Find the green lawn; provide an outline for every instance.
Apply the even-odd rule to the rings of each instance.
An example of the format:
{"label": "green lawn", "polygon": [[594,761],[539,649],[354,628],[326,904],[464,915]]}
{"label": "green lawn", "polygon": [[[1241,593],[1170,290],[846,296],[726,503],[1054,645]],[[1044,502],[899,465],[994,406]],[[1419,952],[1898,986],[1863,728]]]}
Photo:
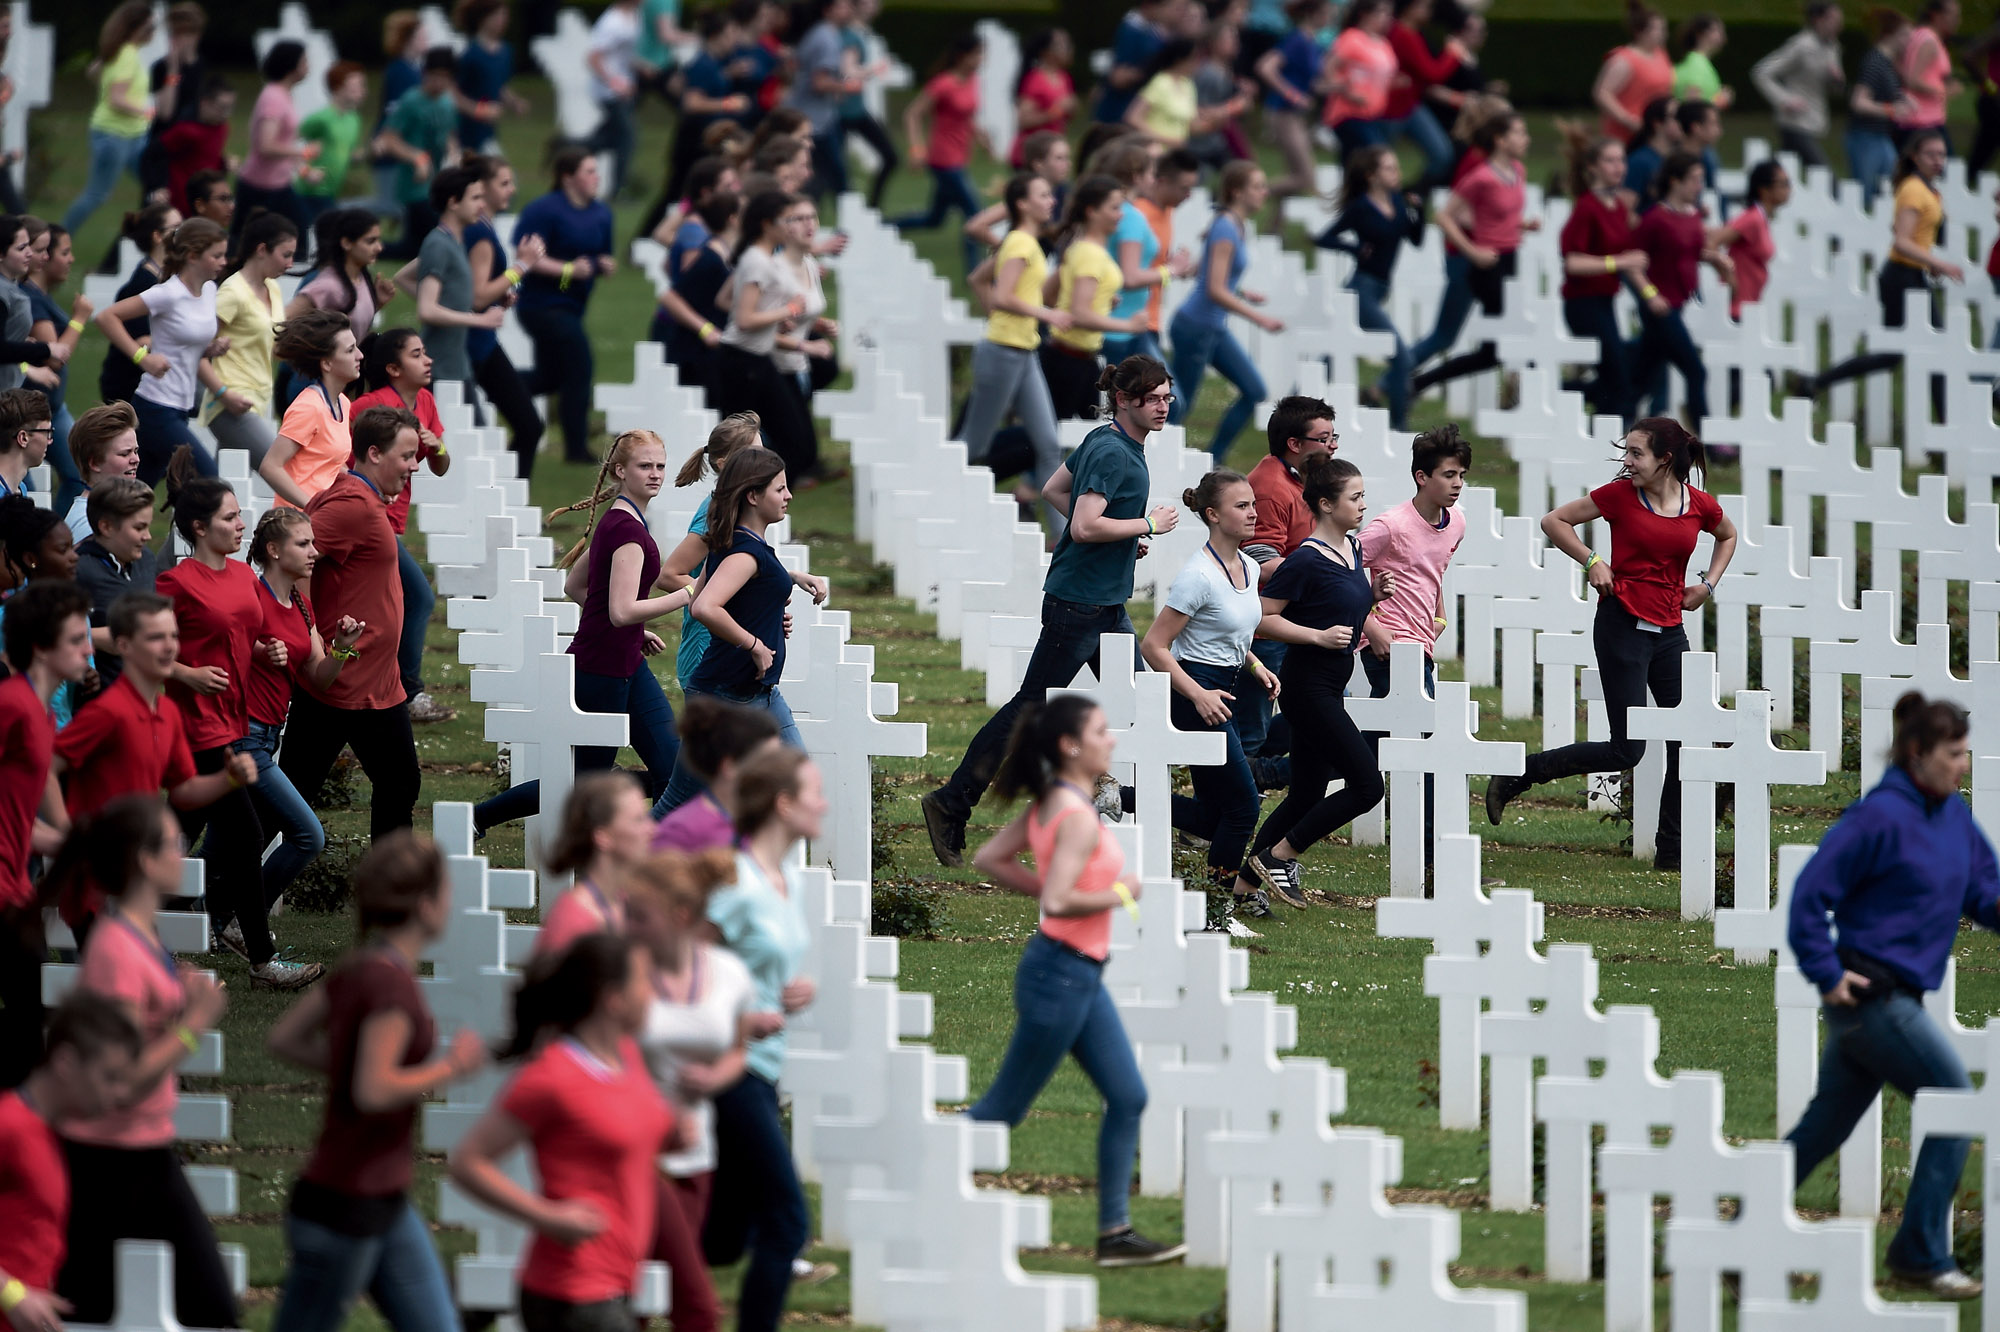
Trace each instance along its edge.
{"label": "green lawn", "polygon": [[[1316,909],[1275,920],[1250,947],[1252,984],[1299,1008],[1299,1053],[1323,1057],[1347,1069],[1351,1120],[1403,1135],[1408,1145],[1401,1199],[1449,1202],[1464,1219],[1459,1281],[1525,1289],[1537,1330],[1601,1327],[1600,1288],[1541,1282],[1539,1220],[1485,1212],[1484,1136],[1438,1130],[1430,1095],[1436,1011],[1421,995],[1421,945],[1375,938],[1370,900],[1386,883],[1386,852],[1334,842],[1306,859],[1307,885],[1323,898]],[[1620,853],[1621,827],[1583,812],[1574,785],[1539,791],[1487,840],[1486,870],[1548,903],[1548,942],[1585,942],[1597,948],[1604,1001],[1652,1003],[1663,1019],[1662,1068],[1720,1069],[1729,1080],[1728,1131],[1742,1138],[1775,1134],[1771,973],[1733,965],[1713,947],[1708,927],[1678,920],[1676,883]],[[927,756],[881,763],[888,854],[877,857],[880,880],[939,886],[950,891],[938,938],[904,942],[902,983],[938,996],[936,1048],[970,1058],[974,1090],[990,1081],[1009,1029],[1006,995],[1016,952],[1033,925],[1032,905],[933,864],[914,801],[948,772],[985,714],[981,678],[958,669],[958,646],[936,640],[932,619],[886,593],[887,580],[852,534],[850,489],[842,482],[797,497],[792,529],[834,584],[834,607],[851,611],[854,638],[876,645],[878,671],[901,686],[902,718],[929,724]],[[243,1215],[221,1229],[251,1251],[250,1325],[265,1327],[285,1263],[281,1227],[286,1196],[318,1124],[319,1086],[262,1054],[261,1035],[283,1005],[251,989],[239,961],[226,955],[218,963],[236,1003],[226,1022],[229,1073],[218,1086],[236,1101],[236,1144],[197,1152],[241,1171]],[[1065,1069],[1013,1139],[1010,1171],[996,1182],[1052,1196],[1056,1247],[1026,1258],[1038,1270],[1090,1271],[1095,1100],[1078,1073]],[[420,732],[426,801],[475,799],[494,789],[491,759],[440,609],[430,631],[426,678],[460,718]],[[1105,1274],[1099,1303],[1107,1319],[1192,1328],[1222,1301],[1221,1271],[1171,1269]],[[36,118],[37,204],[54,216],[81,185],[82,90],[63,79],[59,107]],[[629,268],[600,285],[589,319],[600,378],[629,379],[632,341],[645,335],[651,287]],[[1818,789],[1775,792],[1774,841],[1813,841],[1856,790],[1849,774]],[[2000,1009],[2000,952],[1991,936],[1967,937],[1958,949],[1961,1007],[1971,1022]],[[351,938],[345,917],[292,912],[277,923],[285,948],[331,961]],[[534,475],[533,500],[547,511],[588,491],[592,473],[545,454]],[[354,806],[326,810],[336,867],[365,833],[366,781],[357,778]],[[1907,1103],[1890,1098],[1888,1206],[1901,1202]],[[1498,448],[1482,443],[1475,476],[1512,508],[1516,479]],[[800,1313],[841,1319],[848,1294],[844,1278],[794,1294]],[[667,125],[656,104],[646,112],[639,176],[657,186]],[[1535,721],[1500,721],[1497,691],[1478,690],[1489,735],[1539,744]],[[71,399],[77,411],[93,403],[100,343],[92,334],[78,358]],[[1178,1203],[1138,1199],[1134,1216],[1146,1231],[1178,1233]],[[519,163],[539,161],[540,133],[510,123],[502,138]],[[79,236],[79,254],[103,254],[115,226],[109,206]],[[483,845],[497,865],[521,864],[520,832],[503,828]],[[920,251],[956,276],[956,244],[942,234],[917,238]],[[1809,1208],[1830,1209],[1836,1194],[1830,1169],[1810,1181],[1801,1198]],[[924,184],[907,171],[891,189],[892,210],[919,205]],[[1192,432],[1204,438],[1224,405],[1223,390],[1205,393]],[[1536,117],[1537,176],[1554,166],[1552,125]],[[421,1162],[418,1200],[432,1209],[440,1161]],[[1977,1206],[1961,1211],[1962,1249],[1976,1260]],[[1718,884],[1729,883],[1730,833],[1720,831]],[[619,205],[620,239],[630,234],[641,204]],[[975,840],[1004,816],[990,806],[978,812]],[[1232,462],[1252,463],[1262,442],[1246,436]],[[470,1237],[441,1231],[440,1246],[456,1253]],[[668,449],[676,459],[701,441],[675,438]],[[546,87],[528,85],[538,107],[550,105]],[[411,306],[399,301],[389,319],[410,320]],[[1727,472],[1713,478],[1717,490],[1737,488]],[[577,531],[573,518],[556,525],[565,541]]]}

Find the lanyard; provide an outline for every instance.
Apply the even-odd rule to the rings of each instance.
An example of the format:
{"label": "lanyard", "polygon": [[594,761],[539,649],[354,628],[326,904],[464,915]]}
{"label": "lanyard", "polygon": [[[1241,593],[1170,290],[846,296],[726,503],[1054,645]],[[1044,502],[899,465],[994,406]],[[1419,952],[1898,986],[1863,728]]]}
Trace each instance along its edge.
{"label": "lanyard", "polygon": [[587,891],[595,903],[601,919],[608,928],[616,929],[622,926],[622,913],[615,911],[612,905],[593,882],[587,879],[579,879],[576,886]]}
{"label": "lanyard", "polygon": [[[1244,571],[1246,581],[1243,586],[1239,588],[1236,581],[1236,575],[1214,550],[1211,542],[1204,541],[1204,547],[1224,573],[1233,588],[1240,591],[1247,591],[1249,586],[1249,572]],[[1241,557],[1239,553],[1239,567]]]}
{"label": "lanyard", "polygon": [[[1671,517],[1683,517],[1687,514],[1689,500],[1688,487],[1683,483],[1681,489],[1681,503],[1680,512]],[[1643,504],[1649,513],[1653,513],[1657,516],[1667,516],[1654,509],[1644,488],[1635,486]]]}
{"label": "lanyard", "polygon": [[113,919],[131,933],[140,943],[148,955],[161,962],[167,976],[178,987],[181,983],[177,965],[172,953],[156,940],[148,936],[120,913],[114,915]]}
{"label": "lanyard", "polygon": [[621,493],[612,500],[614,505],[621,500],[627,504],[639,519],[643,525],[646,521],[644,512],[639,507],[637,503]]}
{"label": "lanyard", "polygon": [[572,1036],[564,1036],[561,1043],[567,1048],[574,1059],[595,1079],[607,1083],[615,1081],[622,1074],[622,1069],[609,1064],[591,1052]]}
{"label": "lanyard", "polygon": [[677,1001],[667,987],[664,976],[656,972],[654,980],[656,993],[667,1002],[690,1008],[698,1002],[703,988],[703,949],[697,942],[689,945],[690,957],[689,981],[686,997]]}
{"label": "lanyard", "polygon": [[386,501],[377,485],[368,477],[357,470],[350,469],[350,474],[354,476],[368,486],[371,491],[376,494],[377,498]]}

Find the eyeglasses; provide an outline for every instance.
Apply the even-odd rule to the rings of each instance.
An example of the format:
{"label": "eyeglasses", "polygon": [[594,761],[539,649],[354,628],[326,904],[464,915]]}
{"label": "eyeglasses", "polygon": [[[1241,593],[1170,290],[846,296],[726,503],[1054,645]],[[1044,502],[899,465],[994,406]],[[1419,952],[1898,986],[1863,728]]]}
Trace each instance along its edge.
{"label": "eyeglasses", "polygon": [[52,436],[54,432],[52,425],[47,425],[38,427],[24,427],[22,432],[33,434],[46,434]]}
{"label": "eyeglasses", "polygon": [[1155,394],[1148,395],[1142,399],[1142,404],[1149,407],[1154,406],[1166,406],[1170,407],[1177,402],[1176,396],[1171,393]]}
{"label": "eyeglasses", "polygon": [[1313,435],[1302,437],[1303,442],[1318,444],[1337,444],[1340,437],[1337,432],[1329,432],[1324,435]]}

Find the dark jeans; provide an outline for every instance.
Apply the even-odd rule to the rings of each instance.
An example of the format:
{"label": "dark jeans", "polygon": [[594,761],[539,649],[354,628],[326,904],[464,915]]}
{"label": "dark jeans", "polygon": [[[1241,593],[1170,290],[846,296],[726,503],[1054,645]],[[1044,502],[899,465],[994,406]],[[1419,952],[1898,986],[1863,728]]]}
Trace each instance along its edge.
{"label": "dark jeans", "polygon": [[792,1263],[808,1241],[810,1223],[803,1191],[794,1169],[791,1150],[780,1116],[777,1087],[757,1075],[748,1073],[714,1099],[714,1125],[717,1165],[709,1209],[702,1235],[703,1250],[711,1268],[735,1263],[747,1250],[750,1256],[739,1291],[736,1326],[739,1332],[774,1332],[779,1323],[792,1277]]}
{"label": "dark jeans", "polygon": [[1617,316],[1615,297],[1582,297],[1564,300],[1563,308],[1566,327],[1575,337],[1597,341],[1600,352],[1595,383],[1586,391],[1593,413],[1629,419],[1635,398],[1627,358],[1628,351]]}
{"label": "dark jeans", "polygon": [[1014,992],[1016,1024],[995,1081],[966,1114],[971,1120],[1019,1125],[1066,1055],[1072,1055],[1105,1101],[1097,1151],[1100,1232],[1122,1228],[1129,1222],[1129,1195],[1147,1092],[1116,1007],[1102,983],[1102,964],[1037,932],[1026,945],[1017,967]]}
{"label": "dark jeans", "polygon": [[[1787,1138],[1795,1147],[1797,1179],[1801,1182],[1841,1146],[1886,1082],[1911,1099],[1922,1088],[1970,1089],[1972,1084],[1957,1053],[1916,996],[1901,990],[1851,1006],[1823,1006],[1827,1036],[1815,1096]],[[1887,1260],[1892,1270],[1930,1276],[1955,1268],[1949,1211],[1971,1144],[1963,1137],[1929,1136],[1914,1163],[1901,1225],[1888,1247]]]}
{"label": "dark jeans", "polygon": [[794,485],[818,468],[818,442],[815,428],[796,378],[780,371],[771,357],[724,344],[717,348],[711,400],[719,415],[726,416],[741,411],[757,411],[762,419],[765,443],[784,459],[789,482]]}
{"label": "dark jeans", "polygon": [[351,747],[371,783],[371,840],[393,831],[414,826],[414,808],[420,794],[421,775],[406,704],[375,710],[335,708],[300,690],[295,693],[283,740],[280,767],[309,803],[316,798],[343,747]]}
{"label": "dark jeans", "polygon": [[1799,156],[1802,167],[1830,165],[1823,144],[1818,137],[1798,129],[1779,126],[1779,146],[1782,151],[1789,151]]}
{"label": "dark jeans", "polygon": [[[1682,700],[1681,658],[1689,648],[1684,628],[1677,626],[1655,632],[1637,627],[1642,623],[1613,596],[1601,596],[1595,618],[1593,636],[1611,739],[1603,742],[1580,742],[1528,756],[1524,775],[1531,785],[1594,772],[1620,772],[1637,766],[1644,754],[1647,742],[1630,738],[1626,727],[1629,709],[1646,706],[1649,691],[1658,707],[1675,708]],[[1656,842],[1661,853],[1678,853],[1681,839],[1680,812],[1679,742],[1668,742]]]}
{"label": "dark jeans", "polygon": [[[263,964],[275,954],[267,923],[268,905],[263,886],[262,851],[268,839],[249,788],[238,788],[197,810],[181,812],[183,832],[191,847],[199,840],[206,869],[206,904],[212,930],[220,931],[232,917],[238,922],[252,966]],[[193,755],[197,772],[205,775],[222,771],[235,746],[227,745],[197,751]]]}
{"label": "dark jeans", "polygon": [[1096,355],[1063,348],[1052,339],[1044,338],[1037,355],[1056,420],[1092,419],[1096,416],[1101,396],[1096,384],[1102,372],[1102,362]]}
{"label": "dark jeans", "polygon": [[[75,419],[64,401],[53,400],[52,436],[45,456],[55,480],[52,508],[58,515],[66,515],[76,499],[85,493],[80,472],[68,447],[67,438]],[[7,178],[7,170],[0,167],[0,181]],[[62,395],[59,391],[55,398],[60,399]]]}
{"label": "dark jeans", "polygon": [[399,571],[405,606],[398,658],[403,686],[412,698],[423,691],[422,662],[426,635],[435,603],[435,594],[422,568],[407,546],[399,540]]}
{"label": "dark jeans", "polygon": [[[664,791],[680,749],[670,703],[650,667],[643,663],[630,678],[575,672],[574,701],[581,711],[628,715],[630,745],[647,765],[646,788],[649,799],[655,799]],[[513,785],[509,790],[476,806],[475,825],[484,829],[540,812],[539,780]],[[575,769],[578,774],[613,768],[619,751],[608,746],[576,746]]]}
{"label": "dark jeans", "polygon": [[62,1145],[69,1178],[71,1202],[66,1239],[66,1258],[56,1280],[56,1292],[75,1306],[69,1320],[81,1323],[110,1324],[116,1295],[115,1243],[129,1239],[166,1241],[173,1247],[175,1308],[181,1325],[203,1328],[240,1328],[237,1306],[212,1228],[185,1177],[173,1145],[139,1149],[101,1147],[64,1140]]}
{"label": "dark jeans", "polygon": [[[968,220],[980,211],[983,205],[965,167],[933,167],[928,168],[932,179],[932,193],[929,207],[925,212],[910,214],[891,220],[890,224],[899,230],[916,229],[935,229],[943,225],[954,207],[962,214],[961,221]],[[980,256],[976,244],[968,238],[960,237],[966,273],[972,272],[978,265]]]}
{"label": "dark jeans", "polygon": [[1415,187],[1427,196],[1434,189],[1449,183],[1457,155],[1451,139],[1428,106],[1420,102],[1405,118],[1382,123],[1383,141],[1388,142],[1400,137],[1407,139],[1418,147],[1425,159],[1424,173]]}
{"label": "dark jeans", "polygon": [[1680,373],[1685,383],[1687,408],[1697,434],[1708,411],[1706,370],[1700,350],[1693,342],[1684,321],[1682,308],[1674,308],[1663,316],[1641,309],[1641,331],[1633,364],[1633,383],[1651,388],[1650,412],[1656,416],[1666,411],[1666,368],[1670,365]]}
{"label": "dark jeans", "polygon": [[1368,273],[1356,271],[1347,285],[1357,296],[1357,319],[1363,330],[1389,333],[1395,340],[1395,349],[1385,367],[1380,386],[1388,404],[1392,428],[1399,430],[1404,428],[1410,390],[1410,363],[1409,350],[1394,325],[1386,306],[1390,292],[1389,283]]}
{"label": "dark jeans", "polygon": [[1446,285],[1434,330],[1410,350],[1410,365],[1419,366],[1448,350],[1456,342],[1476,300],[1487,315],[1495,317],[1504,311],[1504,280],[1514,274],[1517,264],[1517,252],[1501,253],[1493,265],[1483,268],[1476,266],[1463,253],[1449,252],[1446,257]]}
{"label": "dark jeans", "polygon": [[841,136],[854,135],[861,138],[875,150],[880,162],[869,192],[869,206],[879,212],[887,183],[900,164],[900,158],[894,142],[880,120],[869,114],[856,118],[842,119],[839,132]]}
{"label": "dark jeans", "polygon": [[[1942,304],[1937,298],[1924,272],[1910,265],[1884,261],[1877,275],[1877,293],[1882,309],[1882,322],[1886,328],[1903,328],[1908,312],[1928,312],[1933,327],[1942,327]],[[1813,377],[1813,387],[1820,392],[1837,383],[1903,367],[1905,357],[1900,351],[1866,353],[1846,359]],[[1944,377],[1932,374],[1930,384],[1933,415],[1937,420],[1945,418]]]}
{"label": "dark jeans", "polygon": [[[1344,710],[1344,692],[1353,672],[1353,653],[1294,647],[1287,654],[1281,678],[1283,687],[1280,702],[1293,727],[1292,783],[1280,805],[1267,817],[1254,842],[1253,853],[1263,853],[1284,839],[1299,854],[1381,802],[1385,786],[1371,746]],[[1327,796],[1327,784],[1337,777],[1344,783],[1340,792]]]}
{"label": "dark jeans", "polygon": [[41,989],[43,965],[48,955],[40,909],[30,903],[14,910],[0,911],[0,1091],[18,1086],[41,1061],[44,1050],[44,1008]]}
{"label": "dark jeans", "polygon": [[519,1313],[525,1332],[630,1332],[635,1325],[628,1301],[624,1298],[576,1304],[522,1290],[519,1297]]}
{"label": "dark jeans", "polygon": [[188,411],[163,405],[135,394],[130,401],[138,418],[137,436],[139,445],[138,479],[150,487],[157,486],[164,477],[171,459],[180,446],[189,445],[199,475],[217,476],[215,461],[192,433]]}
{"label": "dark jeans", "polygon": [[636,105],[634,99],[615,98],[599,102],[600,119],[586,143],[595,152],[611,154],[612,179],[608,182],[610,198],[616,199],[629,178],[637,140]]}
{"label": "dark jeans", "polygon": [[849,184],[842,136],[837,123],[826,133],[816,133],[813,140],[811,158],[813,173],[809,188],[815,200],[828,193],[836,200],[849,189]]}
{"label": "dark jeans", "polygon": [[[1391,682],[1389,661],[1364,648],[1359,656],[1370,687],[1370,698],[1388,697]],[[1423,809],[1424,827],[1423,839],[1424,861],[1427,868],[1435,862],[1435,778],[1428,772],[1425,776]],[[1435,697],[1435,661],[1427,656],[1425,664],[1424,682],[1427,695]],[[1379,754],[1380,733],[1368,733],[1370,748]]]}
{"label": "dark jeans", "polygon": [[1240,668],[1182,661],[1182,667],[1202,688],[1223,690],[1235,694],[1231,717],[1214,726],[1202,719],[1194,703],[1176,691],[1171,695],[1171,722],[1183,731],[1219,731],[1226,737],[1225,759],[1221,765],[1191,767],[1194,794],[1192,798],[1176,794],[1172,801],[1172,827],[1210,840],[1207,862],[1211,870],[1233,874],[1244,866],[1246,849],[1262,802],[1236,729],[1234,714],[1249,702],[1237,682]]}
{"label": "dark jeans", "polygon": [[[1274,718],[1272,701],[1264,690],[1256,685],[1255,676],[1246,670],[1239,676],[1234,720],[1241,744],[1248,758],[1270,757],[1288,752],[1288,725]],[[1252,642],[1251,654],[1274,675],[1281,675],[1288,644],[1258,638]]]}
{"label": "dark jeans", "polygon": [[1085,665],[1098,673],[1100,636],[1104,633],[1134,633],[1125,605],[1095,606],[1068,601],[1045,593],[1042,609],[1042,630],[1016,694],[989,719],[972,741],[963,760],[937,795],[937,802],[947,814],[964,821],[983,796],[1003,758],[1017,716],[1028,701],[1042,701],[1050,689],[1067,687]]}
{"label": "dark jeans", "polygon": [[544,434],[544,425],[525,383],[503,348],[496,346],[474,371],[480,389],[508,424],[512,435],[511,449],[517,461],[517,473],[524,481],[531,478],[535,459]]}
{"label": "dark jeans", "polygon": [[1977,129],[1972,147],[1965,162],[1966,180],[1976,189],[1978,177],[1988,164],[1996,151],[2000,151],[2000,96],[1983,92],[1977,99],[1975,107],[1977,123]]}
{"label": "dark jeans", "polygon": [[529,396],[555,393],[559,398],[558,418],[562,429],[565,457],[572,462],[588,461],[594,366],[589,338],[584,328],[582,311],[564,306],[542,305],[524,309],[516,307],[519,320],[535,346],[534,372],[525,380]]}

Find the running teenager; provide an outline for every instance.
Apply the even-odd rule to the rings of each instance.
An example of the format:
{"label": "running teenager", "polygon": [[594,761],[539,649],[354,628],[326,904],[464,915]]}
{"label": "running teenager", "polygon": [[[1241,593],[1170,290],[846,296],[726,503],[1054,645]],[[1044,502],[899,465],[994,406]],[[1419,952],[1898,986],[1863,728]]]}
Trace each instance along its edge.
{"label": "running teenager", "polygon": [[1283,331],[1283,321],[1259,311],[1266,298],[1260,293],[1239,287],[1248,262],[1249,221],[1262,209],[1268,190],[1264,173],[1254,162],[1234,162],[1222,172],[1217,186],[1216,210],[1204,239],[1191,293],[1182,303],[1170,323],[1173,377],[1181,392],[1169,420],[1183,424],[1191,414],[1204,377],[1211,366],[1237,388],[1238,396],[1221,417],[1208,449],[1213,465],[1223,466],[1238,434],[1250,421],[1268,390],[1253,361],[1226,325],[1229,314],[1239,315],[1269,334]]}
{"label": "running teenager", "polygon": [[596,932],[625,933],[627,885],[632,869],[646,856],[653,829],[649,802],[631,775],[617,770],[586,774],[573,788],[563,810],[561,824],[546,857],[551,874],[574,876],[574,882],[547,910],[533,948],[537,955],[560,952],[585,934]]}
{"label": "running teenager", "polygon": [[[1656,707],[1678,707],[1682,697],[1681,657],[1688,649],[1683,614],[1700,609],[1729,565],[1737,540],[1736,529],[1712,497],[1689,483],[1693,471],[1705,468],[1701,443],[1676,421],[1651,416],[1638,421],[1624,436],[1622,472],[1613,481],[1546,514],[1541,525],[1551,545],[1584,566],[1588,585],[1599,594],[1593,632],[1610,733],[1608,742],[1583,742],[1528,756],[1524,776],[1494,776],[1484,796],[1489,820],[1497,827],[1508,803],[1536,785],[1572,775],[1633,769],[1643,757],[1646,741],[1627,738],[1628,710],[1646,705],[1649,689]],[[1679,744],[1668,741],[1654,864],[1662,871],[1679,871],[1681,857]],[[1608,563],[1583,543],[1575,528],[1602,517],[1610,527],[1613,557]],[[1703,531],[1714,535],[1710,565],[1693,586],[1686,583],[1686,565]]]}
{"label": "running teenager", "polygon": [[212,394],[204,405],[203,418],[220,446],[248,451],[252,470],[259,468],[275,437],[273,347],[284,307],[279,279],[291,271],[300,231],[290,220],[276,213],[262,213],[243,228],[238,265],[223,281],[215,297],[219,336],[227,339],[227,350],[214,360],[216,375],[229,392]]}
{"label": "running teenager", "polygon": [[1650,407],[1655,416],[1666,411],[1666,368],[1670,365],[1680,373],[1685,389],[1687,414],[1695,431],[1708,413],[1707,374],[1701,353],[1689,333],[1682,314],[1686,304],[1698,294],[1699,265],[1708,263],[1727,281],[1734,280],[1733,264],[1719,246],[1720,229],[1707,228],[1699,203],[1704,178],[1700,158],[1689,152],[1678,152],[1666,158],[1654,180],[1658,204],[1646,212],[1633,232],[1633,243],[1647,254],[1646,282],[1640,287],[1642,331],[1632,365],[1634,385],[1650,392]]}
{"label": "running teenager", "polygon": [[1098,382],[1103,372],[1102,348],[1108,333],[1136,334],[1144,329],[1143,314],[1118,319],[1111,312],[1120,295],[1123,273],[1107,248],[1124,209],[1125,191],[1113,176],[1096,174],[1085,177],[1070,194],[1055,244],[1062,256],[1055,281],[1055,308],[1069,315],[1068,327],[1055,327],[1041,348],[1041,365],[1058,419],[1094,419],[1098,409]]}
{"label": "running teenager", "polygon": [[1399,158],[1388,145],[1370,145],[1352,153],[1344,167],[1338,214],[1315,239],[1316,246],[1353,255],[1356,264],[1347,289],[1355,293],[1357,322],[1364,330],[1391,334],[1395,347],[1377,387],[1380,396],[1387,403],[1392,429],[1404,430],[1409,396],[1410,354],[1387,309],[1395,265],[1404,242],[1418,242],[1425,222],[1417,199],[1404,192]]}
{"label": "running teenager", "polygon": [[735,828],[738,780],[743,763],[778,739],[778,727],[770,712],[736,705],[711,696],[696,695],[688,700],[681,716],[682,755],[694,775],[705,785],[703,791],[660,818],[651,837],[653,851],[673,850],[691,854],[715,848],[734,848],[738,840]]}
{"label": "running teenager", "polygon": [[352,414],[345,392],[361,375],[363,355],[348,316],[336,311],[314,309],[289,318],[276,330],[274,354],[289,366],[302,387],[285,411],[278,435],[257,470],[279,501],[302,509],[344,474],[356,453],[352,438]]}
{"label": "running teenager", "polygon": [[[703,446],[687,456],[675,477],[675,488],[685,488],[718,476],[723,466],[738,450],[761,446],[761,419],[757,412],[743,412],[724,417],[710,433]],[[662,558],[663,582],[678,578],[691,584],[701,576],[707,558],[708,515],[714,497],[712,489],[702,498],[681,541]],[[688,609],[682,612],[675,676],[683,687],[699,665],[710,640],[709,631]]]}
{"label": "running teenager", "polygon": [[1624,146],[1616,138],[1588,138],[1572,127],[1567,136],[1568,182],[1573,206],[1558,238],[1563,256],[1562,300],[1565,324],[1570,334],[1599,343],[1599,359],[1595,377],[1586,391],[1594,414],[1624,417],[1631,411],[1634,389],[1629,363],[1631,350],[1625,338],[1618,308],[1619,291],[1627,280],[1643,281],[1650,257],[1633,243],[1634,197],[1622,185],[1628,171]]}

